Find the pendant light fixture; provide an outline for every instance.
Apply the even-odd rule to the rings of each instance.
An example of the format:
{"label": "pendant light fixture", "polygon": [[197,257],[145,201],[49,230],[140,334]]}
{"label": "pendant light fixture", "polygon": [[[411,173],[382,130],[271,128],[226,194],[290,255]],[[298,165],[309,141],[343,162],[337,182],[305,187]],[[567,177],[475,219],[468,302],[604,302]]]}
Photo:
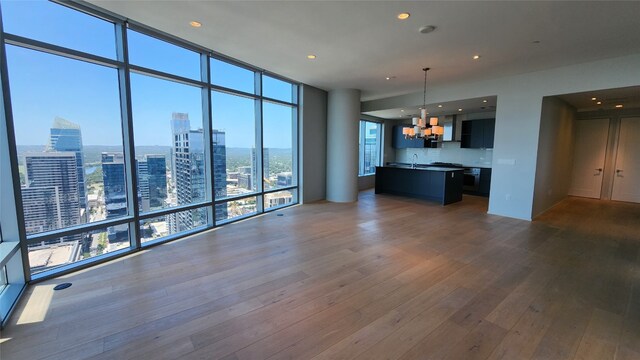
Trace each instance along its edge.
{"label": "pendant light fixture", "polygon": [[423,105],[420,109],[420,117],[414,117],[412,120],[413,127],[402,128],[405,138],[425,138],[435,140],[437,141],[439,135],[444,134],[444,129],[442,126],[438,126],[438,117],[432,117],[427,120],[426,97],[427,73],[431,68],[423,68],[424,76]]}

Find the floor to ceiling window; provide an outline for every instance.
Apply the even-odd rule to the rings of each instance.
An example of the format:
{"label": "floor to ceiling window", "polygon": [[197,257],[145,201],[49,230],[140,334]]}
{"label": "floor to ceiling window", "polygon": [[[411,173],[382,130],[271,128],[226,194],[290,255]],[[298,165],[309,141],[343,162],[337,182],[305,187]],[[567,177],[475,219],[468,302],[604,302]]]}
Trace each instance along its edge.
{"label": "floor to ceiling window", "polygon": [[[297,102],[298,86],[277,76],[219,56],[213,57],[210,51],[93,9],[76,9],[79,5],[41,1],[29,2],[0,1],[3,22],[2,37],[3,77],[8,87],[2,89],[7,128],[3,127],[2,174],[17,174],[2,181],[0,189],[15,190],[20,202],[3,195],[2,204],[13,208],[14,214],[1,219],[17,220],[22,235],[10,236],[21,241],[20,251],[25,253],[26,280],[47,278],[56,274],[133,251],[139,248],[297,202]],[[0,292],[11,282],[6,267],[8,260],[0,258]]]}
{"label": "floor to ceiling window", "polygon": [[[24,223],[31,273],[35,274],[129,247],[128,227],[126,217],[130,214],[127,201],[119,77],[117,68],[23,46],[16,42],[5,44],[14,133],[16,147]],[[55,26],[78,16],[75,12],[50,3],[28,3],[24,8],[18,3],[2,3],[6,32],[27,35],[89,51],[96,56],[115,56],[115,25],[92,17],[85,21],[94,32],[102,34],[98,39],[99,46],[85,45],[81,37],[68,45],[66,36],[75,30]],[[24,17],[27,10],[52,22],[54,31],[41,34],[22,25],[16,18]],[[120,221],[97,227],[93,225],[105,221]],[[92,225],[91,230],[83,225]],[[106,35],[109,29],[112,36]]]}
{"label": "floor to ceiling window", "polygon": [[381,157],[382,133],[382,123],[360,120],[359,137],[359,176],[371,175],[375,173],[375,167],[380,166],[382,161]]}

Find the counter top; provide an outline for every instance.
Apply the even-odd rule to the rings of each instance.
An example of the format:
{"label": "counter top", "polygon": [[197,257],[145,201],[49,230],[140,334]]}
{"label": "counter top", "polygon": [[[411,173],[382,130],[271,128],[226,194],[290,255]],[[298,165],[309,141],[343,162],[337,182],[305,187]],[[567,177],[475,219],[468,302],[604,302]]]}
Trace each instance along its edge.
{"label": "counter top", "polygon": [[[390,162],[385,166],[392,167],[409,167],[409,168],[413,165],[410,163]],[[491,166],[483,165],[472,165],[460,164],[461,168],[482,168],[489,169],[493,168]],[[438,165],[434,164],[416,164],[417,169],[418,168],[435,167],[447,167],[445,166]]]}
{"label": "counter top", "polygon": [[443,166],[434,166],[416,165],[416,167],[415,168],[410,165],[407,166],[403,165],[397,165],[393,166],[383,166],[387,168],[402,169],[410,170],[427,171],[438,171],[442,172],[451,171],[463,171],[463,168],[441,167]]}

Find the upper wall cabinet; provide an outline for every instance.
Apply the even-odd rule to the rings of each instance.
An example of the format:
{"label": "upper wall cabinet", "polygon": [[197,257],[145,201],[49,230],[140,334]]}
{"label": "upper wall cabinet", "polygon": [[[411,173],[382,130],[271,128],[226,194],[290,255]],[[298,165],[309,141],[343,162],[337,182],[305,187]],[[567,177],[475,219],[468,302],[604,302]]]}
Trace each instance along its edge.
{"label": "upper wall cabinet", "polygon": [[493,148],[494,142],[495,119],[481,119],[477,120],[462,121],[461,144],[461,148]]}

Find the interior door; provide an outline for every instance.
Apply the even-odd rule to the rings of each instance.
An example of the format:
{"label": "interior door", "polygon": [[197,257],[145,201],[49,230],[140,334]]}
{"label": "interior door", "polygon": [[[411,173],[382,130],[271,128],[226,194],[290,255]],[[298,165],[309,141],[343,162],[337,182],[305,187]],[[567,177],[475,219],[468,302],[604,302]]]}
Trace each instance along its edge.
{"label": "interior door", "polygon": [[632,202],[640,202],[640,117],[633,118],[621,118],[620,131],[613,184],[612,196],[612,200]]}
{"label": "interior door", "polygon": [[576,131],[574,149],[574,157],[572,173],[572,181],[569,191],[569,195],[593,198],[601,198],[601,193],[605,158],[609,127],[609,119],[595,119],[591,120],[582,120],[576,121]]}

